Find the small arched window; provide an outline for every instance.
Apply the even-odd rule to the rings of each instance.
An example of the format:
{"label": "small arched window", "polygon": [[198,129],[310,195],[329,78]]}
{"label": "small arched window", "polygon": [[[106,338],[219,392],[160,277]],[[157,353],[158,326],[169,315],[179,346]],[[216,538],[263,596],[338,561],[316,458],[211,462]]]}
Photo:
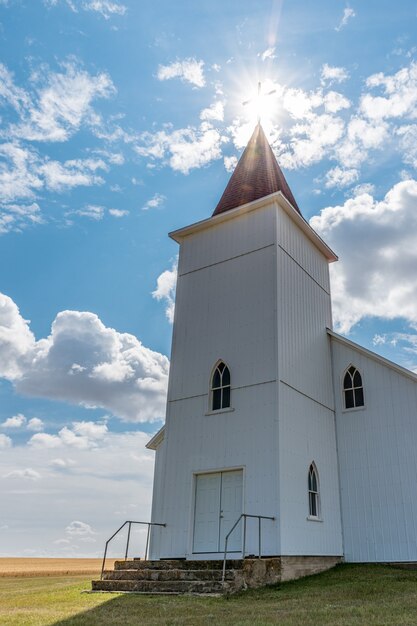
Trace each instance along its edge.
{"label": "small arched window", "polygon": [[344,398],[345,409],[349,409],[364,406],[364,394],[361,374],[352,364],[345,373],[343,384]]}
{"label": "small arched window", "polygon": [[213,373],[211,383],[211,410],[218,410],[230,407],[231,386],[230,381],[230,371],[226,364],[221,360],[216,366]]}
{"label": "small arched window", "polygon": [[317,470],[314,463],[312,463],[309,468],[308,477],[308,483],[309,505],[309,516],[317,518],[319,517],[319,486]]}

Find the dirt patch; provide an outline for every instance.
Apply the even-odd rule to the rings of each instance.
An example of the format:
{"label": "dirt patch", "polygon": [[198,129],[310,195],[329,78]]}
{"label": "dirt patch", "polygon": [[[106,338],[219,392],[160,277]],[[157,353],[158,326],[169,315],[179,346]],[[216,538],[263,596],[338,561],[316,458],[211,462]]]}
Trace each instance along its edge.
{"label": "dirt patch", "polygon": [[[89,575],[98,575],[101,570],[102,560],[93,558],[0,558],[0,577],[19,577],[54,576],[74,574]],[[112,569],[114,565],[114,559],[106,559],[106,569]]]}

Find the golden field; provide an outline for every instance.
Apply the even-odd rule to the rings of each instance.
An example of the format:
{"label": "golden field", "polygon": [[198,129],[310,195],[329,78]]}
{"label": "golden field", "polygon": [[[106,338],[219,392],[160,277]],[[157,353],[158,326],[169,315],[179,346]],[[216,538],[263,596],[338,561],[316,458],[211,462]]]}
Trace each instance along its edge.
{"label": "golden field", "polygon": [[[102,560],[97,558],[0,558],[0,577],[25,577],[48,576],[73,575],[98,575],[101,570]],[[113,569],[114,559],[106,559],[106,569]]]}

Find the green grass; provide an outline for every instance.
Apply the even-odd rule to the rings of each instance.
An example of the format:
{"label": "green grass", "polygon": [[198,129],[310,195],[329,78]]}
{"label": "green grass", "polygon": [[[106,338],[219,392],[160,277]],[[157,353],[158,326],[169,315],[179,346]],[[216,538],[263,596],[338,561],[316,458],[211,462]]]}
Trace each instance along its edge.
{"label": "green grass", "polygon": [[116,594],[81,594],[82,590],[89,589],[89,579],[84,576],[24,578],[0,578],[0,624],[10,626],[88,626],[92,625],[103,626],[157,625],[172,626],[247,626],[282,625],[289,626],[362,625],[413,626],[417,624],[417,572],[376,565],[341,565],[331,571],[312,577],[259,590],[252,590],[229,597],[145,596]]}

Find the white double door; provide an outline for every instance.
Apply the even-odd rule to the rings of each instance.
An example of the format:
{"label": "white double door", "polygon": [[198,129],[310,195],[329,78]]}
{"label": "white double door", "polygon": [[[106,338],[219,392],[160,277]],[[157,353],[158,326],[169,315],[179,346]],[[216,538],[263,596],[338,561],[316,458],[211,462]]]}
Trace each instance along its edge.
{"label": "white double door", "polygon": [[[193,553],[215,553],[224,551],[225,537],[242,513],[243,477],[243,470],[236,470],[197,475],[195,485],[195,503],[193,549]],[[228,538],[228,551],[240,552],[242,548],[242,524],[240,523]]]}

